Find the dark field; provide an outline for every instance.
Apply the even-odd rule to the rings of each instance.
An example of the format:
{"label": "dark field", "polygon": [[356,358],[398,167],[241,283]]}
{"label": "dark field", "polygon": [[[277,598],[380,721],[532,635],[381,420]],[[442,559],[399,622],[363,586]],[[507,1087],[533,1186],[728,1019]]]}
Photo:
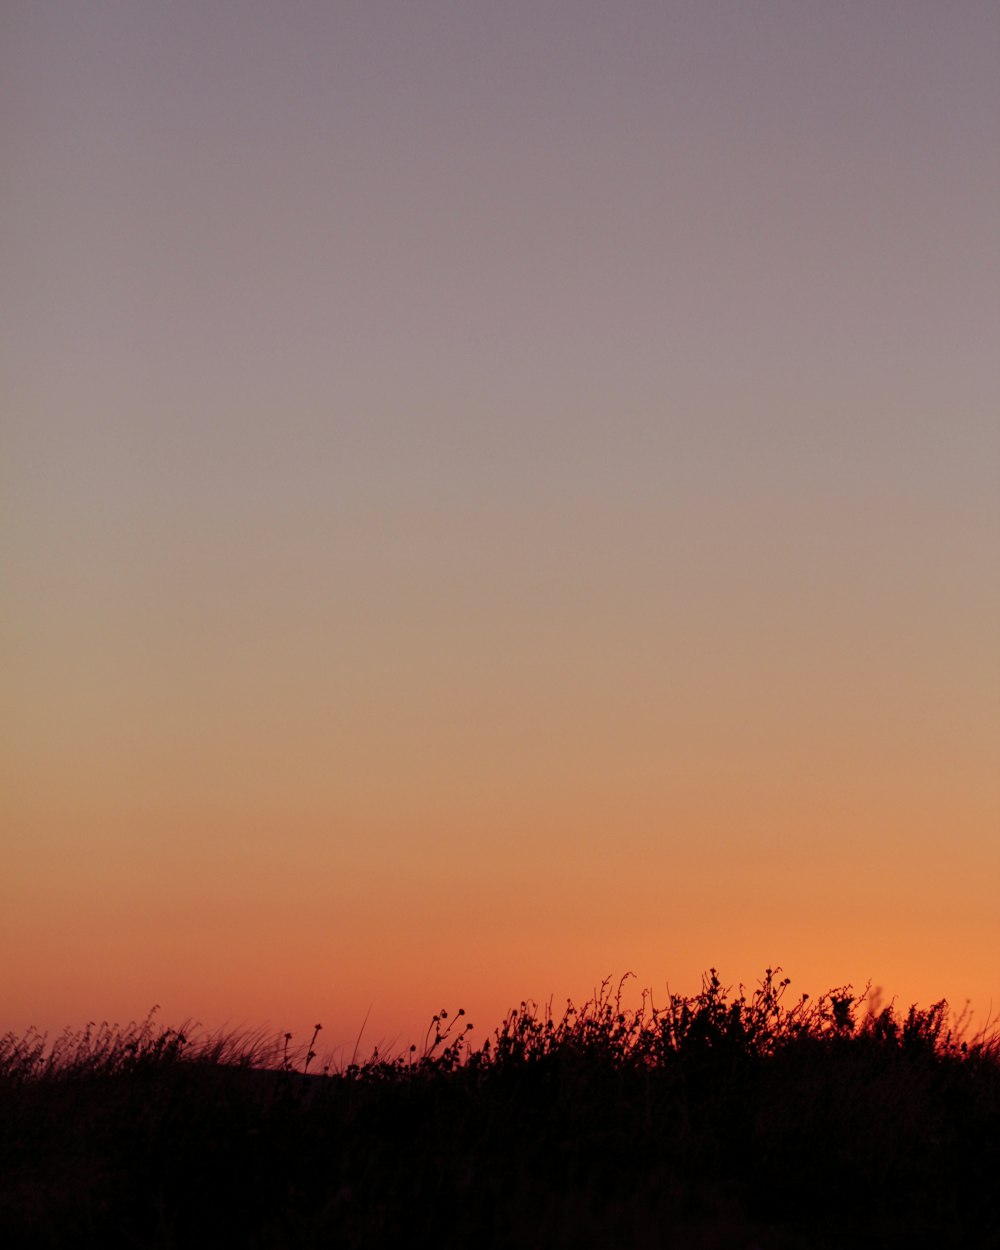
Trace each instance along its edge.
{"label": "dark field", "polygon": [[712,972],[699,995],[626,1011],[609,982],[589,1004],[558,1016],[522,1003],[482,1045],[474,1045],[463,1014],[435,1016],[424,1049],[315,1073],[316,1057],[252,1038],[196,1037],[147,1023],[65,1036],[50,1048],[36,1035],[0,1039],[0,1242],[2,1246],[196,1247],[656,1247],[779,1250],[854,1246],[1000,1247],[1000,1045],[995,1034],[967,1038],[949,1030],[947,1008],[865,1011],[850,987],[786,1004],[786,984],[769,971],[754,992],[727,992]]}

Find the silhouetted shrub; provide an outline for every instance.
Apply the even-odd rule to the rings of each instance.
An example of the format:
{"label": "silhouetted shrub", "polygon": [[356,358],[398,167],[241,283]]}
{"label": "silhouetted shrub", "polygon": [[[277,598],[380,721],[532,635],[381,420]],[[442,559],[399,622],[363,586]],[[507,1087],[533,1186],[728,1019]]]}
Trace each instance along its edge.
{"label": "silhouetted shrub", "polygon": [[39,1033],[0,1038],[0,1242],[5,1246],[395,1246],[467,1246],[832,1247],[849,1238],[862,1245],[1000,1245],[1000,1063],[997,1036],[966,1037],[941,1002],[899,1016],[893,1006],[859,1015],[866,998],[847,987],[785,1003],[789,981],[769,969],[754,990],[728,990],[712,969],[694,996],[669,995],[659,1006],[647,990],[636,1008],[623,1005],[623,986],[606,980],[590,1002],[561,1011],[522,1001],[481,1046],[473,1046],[464,1012],[435,1014],[421,1047],[314,1071],[319,1025],[304,1053],[290,1049],[291,1037],[199,1036],[192,1027],[159,1028],[154,1021],[66,1033],[50,1047]]}

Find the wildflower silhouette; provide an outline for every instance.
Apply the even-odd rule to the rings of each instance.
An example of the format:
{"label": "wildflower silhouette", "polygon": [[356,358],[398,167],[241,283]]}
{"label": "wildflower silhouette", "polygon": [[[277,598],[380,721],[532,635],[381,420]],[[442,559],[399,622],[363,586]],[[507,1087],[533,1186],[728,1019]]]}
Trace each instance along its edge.
{"label": "wildflower silhouette", "polygon": [[729,990],[712,968],[694,996],[640,994],[637,1007],[625,1005],[622,981],[605,980],[590,1000],[560,1013],[525,999],[476,1047],[463,1009],[433,1015],[422,1045],[315,1070],[320,1023],[303,1052],[292,1049],[293,1036],[201,1034],[195,1024],[163,1029],[151,1013],[142,1024],[89,1026],[52,1042],[36,1032],[0,1038],[0,1231],[4,1245],[238,1244],[249,1248],[334,1244],[342,1248],[410,1244],[543,1247],[749,1245],[827,1250],[852,1240],[882,1246],[1000,1244],[1000,1137],[1000,1043],[995,1032],[974,1034],[940,1002],[901,1013],[847,987],[786,1000],[790,980],[770,968],[753,989]]}

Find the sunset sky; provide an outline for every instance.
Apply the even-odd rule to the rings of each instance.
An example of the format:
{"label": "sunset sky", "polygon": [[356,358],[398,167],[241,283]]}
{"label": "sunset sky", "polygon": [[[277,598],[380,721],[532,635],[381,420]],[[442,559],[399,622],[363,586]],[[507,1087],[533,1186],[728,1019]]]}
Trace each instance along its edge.
{"label": "sunset sky", "polygon": [[608,973],[690,993],[710,964],[732,985],[781,963],[798,992],[872,980],[901,1003],[972,999],[979,1020],[1000,1006],[1000,12],[993,0],[772,0],[237,3],[7,0],[0,16],[0,494],[2,721],[0,748],[0,1033],[146,1016],[302,1032],[321,1020],[328,1047],[363,1045],[409,1041],[439,1008],[464,1006],[483,1037],[523,997],[580,999]]}

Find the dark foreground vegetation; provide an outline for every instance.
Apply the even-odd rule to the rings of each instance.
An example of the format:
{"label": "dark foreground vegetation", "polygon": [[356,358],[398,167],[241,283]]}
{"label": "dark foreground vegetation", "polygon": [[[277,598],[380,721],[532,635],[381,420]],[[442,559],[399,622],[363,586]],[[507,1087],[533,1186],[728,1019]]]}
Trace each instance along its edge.
{"label": "dark foreground vegetation", "polygon": [[755,991],[727,991],[712,971],[699,994],[626,1010],[610,982],[581,1009],[569,1004],[561,1017],[523,1002],[481,1046],[473,1046],[463,1012],[434,1017],[424,1048],[315,1073],[314,1041],[304,1055],[256,1038],[200,1037],[146,1023],[67,1034],[50,1047],[38,1034],[0,1039],[0,1243],[4,1246],[197,1247],[645,1247],[793,1250],[844,1245],[1000,1247],[1000,1044],[995,1034],[966,1038],[949,1025],[946,1007],[868,1010],[849,987],[787,1005],[787,983],[769,970]]}

